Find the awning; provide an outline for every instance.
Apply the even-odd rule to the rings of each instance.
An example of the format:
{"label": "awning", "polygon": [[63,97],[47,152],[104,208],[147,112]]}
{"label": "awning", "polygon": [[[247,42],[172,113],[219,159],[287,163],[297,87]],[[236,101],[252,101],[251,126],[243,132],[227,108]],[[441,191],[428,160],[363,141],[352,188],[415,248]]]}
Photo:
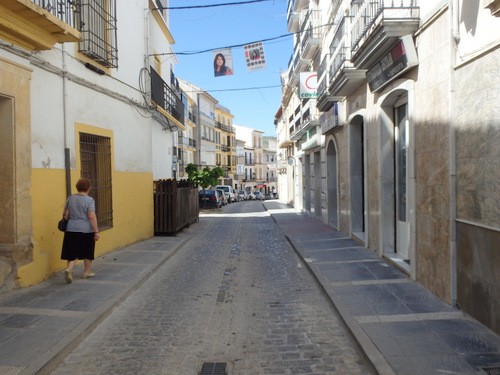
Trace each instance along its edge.
{"label": "awning", "polygon": [[257,185],[254,187],[258,189],[259,188],[264,188],[268,185]]}

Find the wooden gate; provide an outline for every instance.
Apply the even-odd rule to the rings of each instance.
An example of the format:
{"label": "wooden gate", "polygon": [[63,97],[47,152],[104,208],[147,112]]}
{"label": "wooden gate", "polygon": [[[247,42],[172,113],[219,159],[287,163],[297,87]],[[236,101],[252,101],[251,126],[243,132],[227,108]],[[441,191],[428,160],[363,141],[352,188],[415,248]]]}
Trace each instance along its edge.
{"label": "wooden gate", "polygon": [[154,235],[172,235],[199,219],[199,205],[198,190],[191,181],[185,180],[178,181],[171,179],[163,180],[154,181]]}

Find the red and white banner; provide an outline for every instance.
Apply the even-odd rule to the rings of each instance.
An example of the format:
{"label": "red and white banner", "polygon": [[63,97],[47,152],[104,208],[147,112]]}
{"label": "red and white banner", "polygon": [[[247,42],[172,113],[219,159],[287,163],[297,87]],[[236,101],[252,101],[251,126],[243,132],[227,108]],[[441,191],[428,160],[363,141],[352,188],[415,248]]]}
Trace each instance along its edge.
{"label": "red and white banner", "polygon": [[266,69],[266,61],[263,44],[261,41],[256,43],[249,44],[243,46],[244,49],[245,59],[247,67],[247,71],[250,72]]}

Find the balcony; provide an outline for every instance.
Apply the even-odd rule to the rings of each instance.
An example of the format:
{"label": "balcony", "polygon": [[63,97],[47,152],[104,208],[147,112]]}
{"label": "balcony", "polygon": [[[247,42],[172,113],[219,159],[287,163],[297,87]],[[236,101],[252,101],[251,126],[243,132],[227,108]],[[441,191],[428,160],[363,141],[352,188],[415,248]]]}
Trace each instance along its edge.
{"label": "balcony", "polygon": [[309,101],[307,105],[303,108],[303,112],[299,116],[296,121],[295,126],[293,132],[290,137],[290,140],[295,141],[300,140],[303,136],[305,134],[310,130],[315,127],[319,125],[319,117],[315,108],[312,101]]}
{"label": "balcony", "polygon": [[81,34],[75,27],[75,17],[77,9],[68,2],[62,2],[54,0],[2,0],[0,6],[0,34],[3,39],[29,51],[40,50],[51,50],[56,43],[75,42],[79,42],[81,38]]}
{"label": "balcony", "polygon": [[196,116],[193,112],[188,112],[188,120],[195,124],[196,124],[197,117]]}
{"label": "balcony", "polygon": [[318,19],[319,11],[311,11],[307,13],[303,24],[304,26],[302,33],[301,46],[303,59],[312,59],[320,48],[321,40],[321,28],[317,26],[319,25]]}
{"label": "balcony", "polygon": [[174,90],[172,90],[156,71],[151,67],[150,71],[151,73],[151,97],[153,102],[157,105],[160,112],[177,126],[185,131],[184,120],[184,105],[181,99]]}
{"label": "balcony", "polygon": [[227,133],[235,133],[235,131],[234,127],[230,126],[231,125],[226,125],[218,121],[215,122],[215,127]]}
{"label": "balcony", "polygon": [[307,151],[317,148],[321,146],[321,140],[320,135],[317,131],[311,130],[308,135],[307,140],[304,141],[302,145],[302,151],[306,152]]}
{"label": "balcony", "polygon": [[365,0],[358,2],[352,3],[350,13],[353,17],[351,30],[352,50],[352,55],[351,60],[354,66],[359,69],[368,69],[372,66],[389,51],[392,46],[402,37],[406,35],[412,35],[418,30],[420,14],[418,4],[418,0]]}
{"label": "balcony", "polygon": [[[192,139],[193,138],[184,137],[180,135],[179,134],[178,140],[179,147],[180,146],[188,147],[194,150],[195,148],[196,150],[196,140]],[[178,133],[180,134],[182,133]]]}
{"label": "balcony", "polygon": [[289,2],[292,3],[291,7],[294,12],[299,12],[307,7],[308,3],[309,0],[293,0]]}
{"label": "balcony", "polygon": [[299,29],[299,27],[300,13],[292,12],[294,11],[290,8],[288,9],[287,18],[287,31],[290,32],[297,32]]}
{"label": "balcony", "polygon": [[[333,107],[335,103],[343,100],[344,96],[335,95],[328,90],[325,90],[327,86],[324,79],[318,87],[318,95],[317,99],[316,104],[317,109],[322,112],[327,112]],[[320,95],[320,89],[322,90]]]}
{"label": "balcony", "polygon": [[337,52],[334,56],[330,68],[330,86],[329,91],[332,95],[341,97],[350,96],[366,79],[366,69],[355,69],[350,59],[350,55],[351,49],[342,45],[337,50]]}
{"label": "balcony", "polygon": [[491,12],[491,14],[496,16],[500,17],[500,0],[483,0],[484,7],[489,9]]}

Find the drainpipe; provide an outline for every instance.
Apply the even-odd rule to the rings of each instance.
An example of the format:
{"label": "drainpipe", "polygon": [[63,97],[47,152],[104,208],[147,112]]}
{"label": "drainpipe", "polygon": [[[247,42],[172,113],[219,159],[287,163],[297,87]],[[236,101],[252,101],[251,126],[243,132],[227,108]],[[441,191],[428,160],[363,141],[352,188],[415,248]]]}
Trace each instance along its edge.
{"label": "drainpipe", "polygon": [[457,197],[456,188],[456,122],[455,111],[454,111],[456,99],[456,79],[455,75],[456,55],[456,50],[460,40],[459,25],[459,0],[452,0],[452,16],[453,28],[450,43],[450,106],[449,110],[450,116],[450,139],[449,143],[450,153],[450,225],[450,262],[451,302],[453,307],[459,307],[457,303],[457,251],[456,228]]}
{"label": "drainpipe", "polygon": [[452,0],[452,20],[453,24],[452,25],[453,33],[453,37],[454,41],[458,44],[460,40],[459,23],[460,22],[459,17],[460,16],[459,11],[459,0]]}
{"label": "drainpipe", "polygon": [[70,152],[68,138],[67,113],[67,68],[65,58],[65,47],[62,43],[62,61],[63,95],[63,118],[64,140],[65,169],[66,195],[69,197],[71,194],[71,171]]}

